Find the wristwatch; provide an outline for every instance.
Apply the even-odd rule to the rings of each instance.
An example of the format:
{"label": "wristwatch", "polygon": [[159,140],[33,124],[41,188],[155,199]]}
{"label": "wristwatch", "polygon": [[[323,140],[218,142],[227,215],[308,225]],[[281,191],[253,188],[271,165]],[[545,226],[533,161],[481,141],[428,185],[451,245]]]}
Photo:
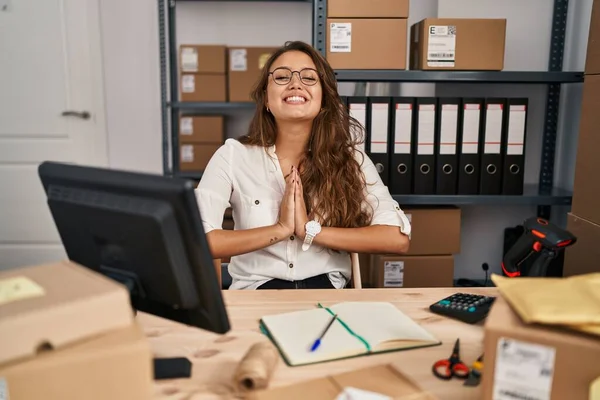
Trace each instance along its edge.
{"label": "wristwatch", "polygon": [[312,243],[313,240],[316,235],[321,232],[321,226],[319,222],[315,220],[310,220],[305,225],[305,230],[306,232],[304,242],[302,246],[302,251],[307,251]]}

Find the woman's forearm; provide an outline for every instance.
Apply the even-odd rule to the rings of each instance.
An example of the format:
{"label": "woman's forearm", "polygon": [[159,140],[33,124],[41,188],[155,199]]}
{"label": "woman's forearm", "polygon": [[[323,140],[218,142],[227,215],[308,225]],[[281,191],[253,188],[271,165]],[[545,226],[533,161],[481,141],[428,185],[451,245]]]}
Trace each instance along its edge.
{"label": "woman's forearm", "polygon": [[255,251],[269,246],[288,238],[284,231],[282,226],[275,224],[275,225],[243,230],[213,230],[207,234],[207,238],[212,255],[214,259],[226,258]]}
{"label": "woman's forearm", "polygon": [[335,250],[360,253],[385,254],[403,254],[407,252],[409,248],[409,241],[408,236],[402,234],[399,227],[395,226],[377,225],[358,228],[345,228],[323,227],[321,231],[312,242],[321,246]]}

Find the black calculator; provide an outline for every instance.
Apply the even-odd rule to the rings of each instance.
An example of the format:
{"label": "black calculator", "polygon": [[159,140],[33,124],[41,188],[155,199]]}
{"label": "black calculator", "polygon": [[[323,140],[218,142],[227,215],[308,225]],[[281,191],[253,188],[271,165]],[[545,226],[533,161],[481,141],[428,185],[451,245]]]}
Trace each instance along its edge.
{"label": "black calculator", "polygon": [[464,293],[456,293],[429,306],[429,310],[435,313],[456,319],[471,324],[477,323],[486,317],[496,297]]}

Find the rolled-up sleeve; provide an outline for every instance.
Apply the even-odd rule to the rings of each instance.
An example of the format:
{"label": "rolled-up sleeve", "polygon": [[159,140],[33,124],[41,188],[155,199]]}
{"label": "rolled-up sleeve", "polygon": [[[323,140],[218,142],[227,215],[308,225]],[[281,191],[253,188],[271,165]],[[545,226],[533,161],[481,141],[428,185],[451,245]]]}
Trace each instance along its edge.
{"label": "rolled-up sleeve", "polygon": [[216,229],[222,229],[223,218],[225,210],[231,206],[230,201],[233,186],[232,159],[233,146],[226,143],[216,151],[209,161],[195,190],[196,199],[198,204],[205,233],[209,232]]}
{"label": "rolled-up sleeve", "polygon": [[375,166],[370,158],[363,153],[358,156],[359,163],[361,163],[362,169],[366,182],[366,200],[369,204],[373,214],[372,217],[371,225],[383,225],[398,226],[402,232],[410,238],[411,228],[411,224],[398,202],[393,199],[387,187],[383,183]]}

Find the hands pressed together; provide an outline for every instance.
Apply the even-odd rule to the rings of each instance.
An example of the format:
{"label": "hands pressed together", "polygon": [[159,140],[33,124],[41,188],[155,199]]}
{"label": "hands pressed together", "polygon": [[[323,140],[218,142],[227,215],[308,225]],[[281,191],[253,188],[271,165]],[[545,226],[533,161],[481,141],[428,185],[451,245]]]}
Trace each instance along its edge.
{"label": "hands pressed together", "polygon": [[286,178],[286,189],[280,206],[279,219],[277,223],[282,229],[285,236],[296,235],[299,239],[304,240],[305,234],[305,225],[308,221],[307,213],[303,196],[303,192],[302,183],[297,168],[292,166],[291,171]]}

